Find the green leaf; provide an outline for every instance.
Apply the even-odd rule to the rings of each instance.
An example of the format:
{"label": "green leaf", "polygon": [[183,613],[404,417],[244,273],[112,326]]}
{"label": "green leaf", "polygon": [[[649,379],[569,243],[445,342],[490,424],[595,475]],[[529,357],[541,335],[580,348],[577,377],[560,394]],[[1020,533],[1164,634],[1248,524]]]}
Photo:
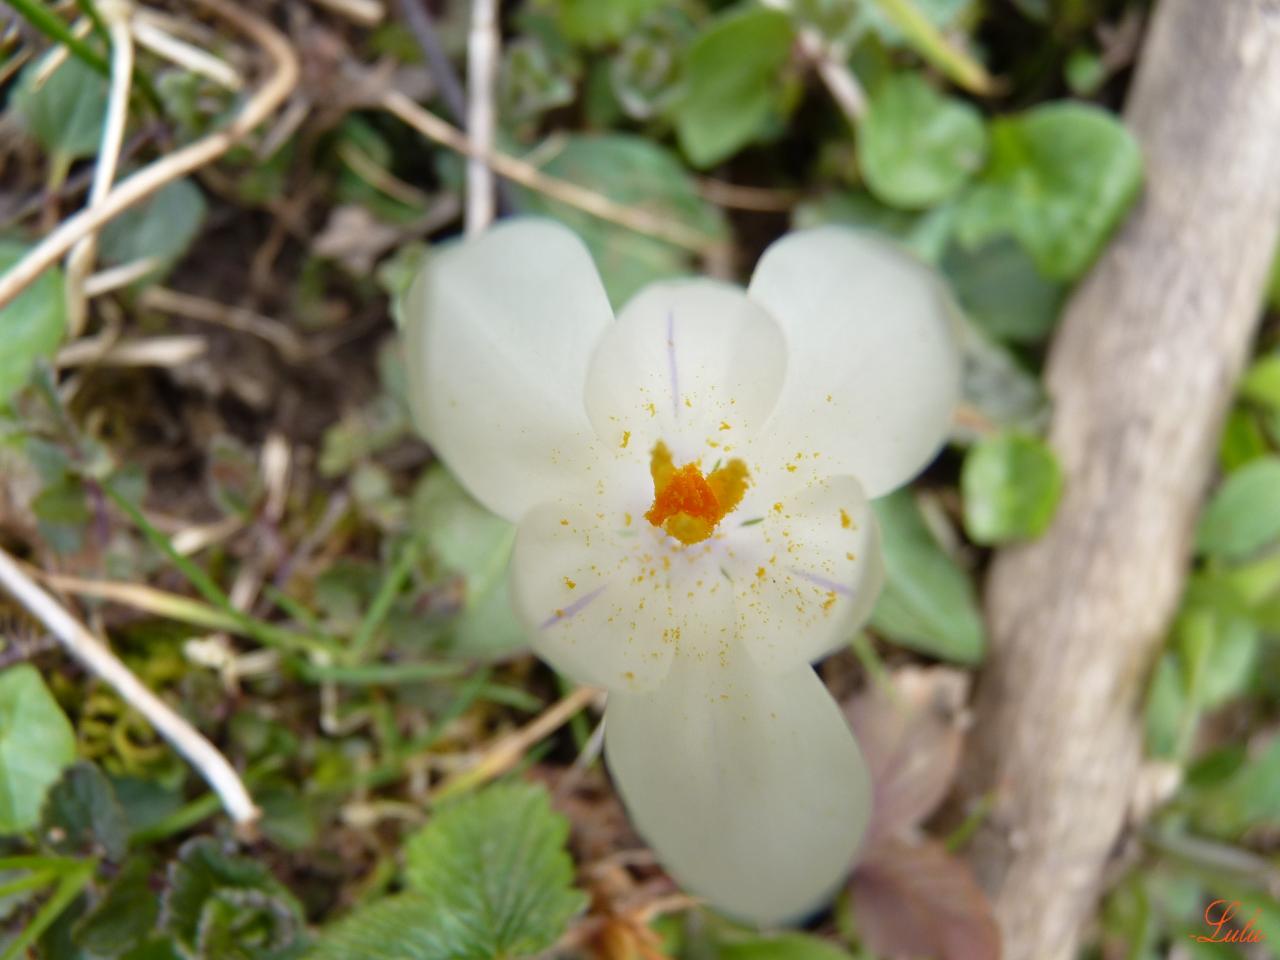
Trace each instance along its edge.
{"label": "green leaf", "polygon": [[48,790],[75,758],[75,734],[68,720],[45,685],[38,671],[28,664],[21,664],[0,672],[0,835],[24,831],[38,824],[42,804]]}
{"label": "green leaf", "polygon": [[551,810],[546,792],[538,786],[506,782],[445,806],[424,829],[410,838],[405,845],[406,881],[411,890],[429,900],[439,923],[452,929],[458,960],[534,954],[551,946],[564,930],[570,918],[584,906],[584,897],[572,888],[573,864],[564,848],[568,833],[568,821]]}
{"label": "green leaf", "polygon": [[1271,309],[1280,311],[1280,248],[1278,248],[1272,266],[1266,296],[1267,302]]}
{"label": "green leaf", "polygon": [[722,944],[718,951],[718,960],[852,960],[851,955],[844,950],[816,937],[792,933],[733,943]]}
{"label": "green leaf", "polygon": [[55,851],[62,854],[83,853],[96,854],[100,851],[113,861],[122,859],[127,849],[129,824],[110,782],[96,765],[82,760],[70,766],[49,792],[43,806],[41,831]]}
{"label": "green leaf", "polygon": [[114,957],[138,945],[151,934],[159,915],[159,903],[150,885],[151,864],[146,858],[137,857],[128,861],[112,881],[99,903],[75,925],[73,938],[79,946],[94,955]]}
{"label": "green leaf", "polygon": [[1210,501],[1200,520],[1197,531],[1197,548],[1214,556],[1230,558],[1242,557],[1252,553],[1280,536],[1280,457],[1269,456],[1251,462],[1230,474]]}
{"label": "green leaf", "polygon": [[874,92],[859,131],[857,146],[859,162],[869,189],[884,202],[907,209],[927,208],[953,196],[982,165],[986,147],[986,134],[979,112],[968,103],[941,95],[918,73],[907,73],[890,78]]}
{"label": "green leaf", "polygon": [[34,87],[34,79],[42,64],[40,59],[25,67],[14,93],[12,103],[25,126],[49,153],[58,158],[55,162],[65,164],[73,160],[94,155],[99,148],[107,101],[107,86],[103,78],[90,67],[75,58],[69,58],[40,87]]}
{"label": "green leaf", "polygon": [[1265,457],[1269,451],[1266,437],[1255,413],[1242,407],[1237,407],[1231,411],[1224,425],[1219,447],[1219,461],[1224,472],[1232,473],[1249,463]]}
{"label": "green leaf", "polygon": [[[50,268],[40,275],[9,304],[0,309],[0,410],[6,408],[13,394],[26,384],[38,359],[52,357],[63,336],[66,320],[62,275],[58,269]],[[27,247],[0,239],[0,274],[5,273],[18,262],[27,251]]]}
{"label": "green leaf", "polygon": [[1240,384],[1240,393],[1243,397],[1272,411],[1280,411],[1280,354],[1272,353],[1257,359],[1247,371]]}
{"label": "green leaf", "polygon": [[929,531],[909,490],[902,490],[873,503],[881,531],[887,580],[871,621],[873,627],[901,646],[962,663],[978,663],[983,655],[985,639],[974,591],[968,575],[941,549]]}
{"label": "green leaf", "polygon": [[[722,237],[726,230],[722,214],[699,196],[694,181],[678,159],[669,151],[641,136],[620,135],[586,135],[565,137],[563,148],[541,168],[547,173],[603,193],[618,202],[648,211],[706,234],[710,241]],[[576,232],[591,251],[612,302],[618,307],[644,286],[656,280],[690,274],[693,266],[687,251],[602,220],[536,192],[521,189],[518,194],[523,211],[554,217]]]}
{"label": "green leaf", "polygon": [[1280,738],[1273,738],[1265,748],[1252,757],[1233,775],[1223,783],[1197,794],[1193,799],[1193,815],[1199,828],[1212,835],[1232,839],[1250,828],[1263,826],[1280,827]]}
{"label": "green leaf", "polygon": [[283,956],[300,947],[305,932],[301,907],[285,887],[277,881],[263,863],[225,853],[211,837],[199,837],[184,844],[169,870],[168,885],[162,904],[162,928],[173,935],[184,952],[195,957],[218,957],[227,960],[265,960]]}
{"label": "green leaf", "polygon": [[992,122],[990,163],[972,189],[961,200],[957,227],[961,240],[969,247],[1004,233],[1013,234],[1027,249],[1045,276],[1066,281],[1078,277],[1090,265],[1137,195],[1142,176],[1141,156],[1136,141],[1113,115],[1101,109],[1077,103],[1056,103],[1042,106],[1020,115]]}
{"label": "green leaf", "polygon": [[465,608],[454,626],[454,645],[457,652],[471,656],[497,656],[521,647],[526,643],[524,631],[513,611],[508,593],[507,570],[515,534],[515,525],[489,511],[472,498],[445,468],[437,466],[424,473],[414,493],[412,509],[413,525],[424,545],[446,568],[466,578]]}
{"label": "green leaf", "polygon": [[959,245],[950,246],[943,258],[941,268],[951,282],[955,295],[971,319],[988,334],[999,340],[1016,343],[1034,343],[1043,340],[1053,329],[1065,296],[1065,287],[1061,284],[1044,278],[1022,246],[1005,236],[970,251]]}
{"label": "green leaf", "polygon": [[[963,361],[962,374],[962,400],[995,427],[1013,427],[1036,432],[1047,422],[1048,404],[1039,378],[1030,373],[1008,349],[991,339],[980,328],[965,319],[959,326]],[[963,421],[957,424],[956,434],[959,439],[973,441],[981,438],[986,430],[967,426]]]}
{"label": "green leaf", "polygon": [[961,477],[966,531],[975,542],[990,545],[1037,537],[1049,526],[1062,492],[1062,474],[1052,450],[1037,437],[1012,431],[1006,431],[980,440],[966,455]]}
{"label": "green leaf", "polygon": [[762,135],[782,105],[783,87],[779,75],[790,55],[792,32],[789,17],[774,10],[738,8],[712,21],[687,50],[683,66],[685,92],[674,108],[675,130],[682,149],[696,167],[705,168],[718,163]]}
{"label": "green leaf", "polygon": [[457,930],[440,914],[438,904],[432,899],[411,892],[391,897],[358,910],[326,931],[315,948],[305,956],[308,960],[456,960],[474,955],[458,953]]}
{"label": "green leaf", "polygon": [[105,262],[120,264],[153,257],[166,262],[175,262],[183,256],[199,232],[205,216],[207,208],[202,192],[191,180],[181,179],[168,185],[144,203],[130,209],[107,224],[100,235],[100,253]]}
{"label": "green leaf", "polygon": [[662,5],[663,0],[545,0],[539,5],[551,7],[561,30],[568,39],[588,47],[598,47],[624,38],[649,13]]}

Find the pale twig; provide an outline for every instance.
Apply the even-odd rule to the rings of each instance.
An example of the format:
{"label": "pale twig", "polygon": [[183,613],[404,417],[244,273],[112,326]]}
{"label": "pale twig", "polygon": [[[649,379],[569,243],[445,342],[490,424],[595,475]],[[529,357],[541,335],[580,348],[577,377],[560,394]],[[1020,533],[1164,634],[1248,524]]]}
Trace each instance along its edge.
{"label": "pale twig", "polygon": [[519,762],[529,748],[556,730],[589,705],[604,698],[603,691],[590,687],[578,687],[528,724],[501,738],[485,749],[476,764],[445,779],[433,793],[433,799],[438,801],[456,793],[475,788],[505,773]]}
{"label": "pale twig", "polygon": [[[813,66],[834,100],[850,124],[855,127],[866,111],[866,97],[861,85],[846,63],[847,53],[842,44],[829,42],[816,28],[801,25],[797,33],[799,49]],[[792,12],[792,4],[787,0],[762,0],[762,4],[766,7],[788,13]]]}
{"label": "pale twig", "polygon": [[0,584],[37,619],[43,623],[77,659],[116,691],[126,703],[140,714],[193,765],[217,795],[233,821],[240,825],[249,825],[257,819],[259,812],[237,772],[211,742],[141,682],[112,651],[21,570],[8,553],[0,548]]}
{"label": "pale twig", "polygon": [[599,218],[699,254],[711,253],[720,245],[716,239],[672,220],[615,201],[606,196],[576,184],[551,176],[520,160],[496,151],[481,151],[460,130],[422,108],[412,100],[395,90],[386,90],[378,98],[377,103],[428,138],[466,156],[483,160],[499,175]]}
{"label": "pale twig", "polygon": [[243,78],[230,64],[200,48],[177,38],[163,30],[153,19],[135,15],[131,23],[132,33],[138,45],[194,74],[202,76],[231,91],[239,91],[243,86]]}
{"label": "pale twig", "polygon": [[178,315],[190,319],[214,324],[256,336],[275,347],[286,361],[295,362],[305,358],[307,350],[292,330],[279,321],[245,308],[234,307],[193,295],[162,287],[149,287],[140,297],[140,304],[145,308]]}
{"label": "pale twig", "polygon": [[317,4],[342,15],[355,22],[367,27],[371,27],[379,25],[385,17],[385,10],[380,0],[311,0]]}
{"label": "pale twig", "polygon": [[226,0],[197,0],[234,24],[258,43],[274,61],[274,69],[266,81],[228,126],[167,155],[120,182],[98,206],[85,209],[61,223],[0,279],[0,307],[5,306],[32,281],[61,257],[79,240],[172,181],[187,175],[220,156],[242,139],[277,108],[297,83],[299,68],[297,59],[287,39],[265,20]]}
{"label": "pale twig", "polygon": [[702,176],[696,183],[699,194],[705,199],[718,206],[755,212],[789,212],[800,202],[802,195],[800,191],[749,186],[734,184]]}
{"label": "pale twig", "polygon": [[160,257],[146,257],[96,272],[86,279],[83,286],[84,297],[91,299],[130,285],[152,273],[164,263],[164,259]]}
{"label": "pale twig", "polygon": [[343,141],[337,148],[338,157],[349,166],[351,170],[368,184],[387,196],[411,207],[424,208],[429,205],[431,197],[423,191],[401,180],[380,165],[353,141],[348,139]]}
{"label": "pale twig", "polygon": [[[107,20],[112,53],[109,98],[88,203],[90,209],[100,206],[111,190],[123,144],[133,72],[134,51],[126,10],[117,3],[103,4],[103,15]],[[96,255],[97,233],[92,231],[74,246],[68,258],[66,272],[67,334],[73,341],[83,330],[88,311],[85,285]]]}
{"label": "pale twig", "polygon": [[471,24],[468,39],[468,91],[467,132],[476,152],[468,157],[466,180],[465,233],[473,236],[488,227],[494,216],[494,184],[493,171],[483,157],[493,151],[495,120],[495,92],[499,39],[497,23],[498,0],[471,0]]}
{"label": "pale twig", "polygon": [[205,337],[190,335],[174,335],[145,338],[129,341],[114,342],[114,338],[105,342],[97,338],[77,340],[57,351],[56,364],[60,369],[81,366],[148,367],[170,368],[183,365],[204,354],[207,348]]}
{"label": "pale twig", "polygon": [[[64,64],[70,55],[70,49],[65,45],[59,45],[50,51],[35,70],[32,80],[32,89],[38,89],[44,85],[52,74]],[[72,35],[81,40],[88,35],[92,28],[92,23],[86,18],[80,18],[71,28]]]}

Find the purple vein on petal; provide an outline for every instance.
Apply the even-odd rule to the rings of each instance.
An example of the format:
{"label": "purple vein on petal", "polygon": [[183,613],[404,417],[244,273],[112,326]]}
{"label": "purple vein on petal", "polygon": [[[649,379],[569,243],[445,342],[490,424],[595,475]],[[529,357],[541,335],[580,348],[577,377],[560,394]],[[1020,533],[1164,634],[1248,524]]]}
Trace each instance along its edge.
{"label": "purple vein on petal", "polygon": [[809,582],[825,590],[830,591],[846,596],[853,596],[854,592],[853,588],[826,577],[791,567],[792,572]]}
{"label": "purple vein on petal", "polygon": [[674,311],[669,308],[667,323],[667,347],[669,371],[671,386],[674,416],[679,417],[680,395],[678,373],[674,336]]}
{"label": "purple vein on petal", "polygon": [[582,596],[566,607],[557,611],[539,625],[540,630],[549,628],[555,624],[571,618],[584,609],[606,589],[607,583]]}

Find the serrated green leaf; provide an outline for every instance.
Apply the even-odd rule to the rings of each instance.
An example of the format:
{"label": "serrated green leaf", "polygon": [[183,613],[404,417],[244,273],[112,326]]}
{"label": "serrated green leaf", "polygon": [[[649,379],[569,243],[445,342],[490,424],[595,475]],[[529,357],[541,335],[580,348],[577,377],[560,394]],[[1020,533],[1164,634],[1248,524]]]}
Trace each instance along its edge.
{"label": "serrated green leaf", "polygon": [[1141,156],[1135,139],[1112,114],[1099,108],[1076,103],[1052,103],[1016,116],[997,119],[991,126],[990,162],[980,178],[961,200],[956,228],[963,243],[971,247],[1001,234],[1012,234],[1026,247],[1045,276],[1066,281],[1078,277],[1091,264],[1136,197],[1142,178]]}
{"label": "serrated green leaf", "polygon": [[1006,431],[983,439],[968,450],[961,476],[966,531],[975,542],[990,545],[1037,537],[1049,526],[1062,492],[1062,474],[1052,450],[1037,437],[1012,431]]}
{"label": "serrated green leaf", "polygon": [[72,937],[80,947],[97,956],[114,957],[141,944],[152,932],[159,914],[159,903],[150,885],[151,864],[144,857],[130,859],[111,882],[101,900],[75,926]]}
{"label": "serrated green leaf", "polygon": [[1280,457],[1268,456],[1249,463],[1229,475],[1210,501],[1200,519],[1197,531],[1197,548],[1218,557],[1236,558],[1248,555],[1280,537]]}
{"label": "serrated green leaf", "polygon": [[857,147],[859,163],[869,189],[884,202],[907,210],[931,207],[954,195],[982,165],[986,148],[986,133],[978,111],[963,101],[941,95],[918,73],[906,73],[890,78],[874,91],[858,134]]}
{"label": "serrated green leaf", "polygon": [[572,888],[573,865],[564,848],[568,833],[568,821],[551,810],[545,790],[529,784],[509,783],[495,786],[445,806],[425,828],[405,844],[406,880],[410,889],[430,901],[441,925],[453,927],[458,960],[527,955],[546,949],[561,935],[570,918],[584,906],[584,897]]}
{"label": "serrated green leaf", "polygon": [[34,86],[34,79],[44,61],[37,60],[24,69],[14,93],[12,103],[26,128],[50,154],[63,158],[57,162],[64,162],[94,155],[98,151],[107,105],[107,85],[102,76],[76,58],[70,57],[40,86]]}
{"label": "serrated green leaf", "polygon": [[960,663],[978,663],[983,656],[985,637],[973,587],[968,575],[943,552],[927,528],[909,491],[903,490],[874,502],[873,506],[881,529],[887,582],[870,621],[873,627],[897,644]]}
{"label": "serrated green leaf", "polygon": [[97,854],[101,852],[110,860],[121,860],[127,849],[129,824],[109,780],[94,764],[82,760],[67,768],[48,793],[42,809],[41,832],[55,851],[63,854],[82,853]]}
{"label": "serrated green leaf", "polygon": [[99,249],[103,260],[110,263],[122,264],[146,258],[152,258],[173,263],[184,255],[198,234],[205,218],[207,206],[201,190],[189,179],[180,179],[169,184],[144,203],[131,208],[105,226],[100,236]]}
{"label": "serrated green leaf", "polygon": [[[699,196],[691,175],[671,152],[641,136],[619,135],[582,135],[566,137],[563,148],[541,168],[547,173],[602,193],[616,201],[688,226],[716,240],[726,231],[722,214]],[[666,243],[607,222],[533,191],[519,190],[520,206],[526,212],[554,217],[579,234],[591,252],[614,307],[620,306],[642,287],[654,281],[692,273],[690,253]]]}
{"label": "serrated green leaf", "polygon": [[0,835],[24,831],[38,824],[42,804],[49,789],[75,758],[75,734],[68,720],[47,688],[38,671],[28,664],[19,664],[0,673]]}
{"label": "serrated green leaf", "polygon": [[1033,343],[1043,340],[1053,329],[1065,297],[1065,285],[1043,277],[1024,248],[1011,238],[999,238],[972,250],[954,245],[948,249],[941,262],[941,268],[950,281],[958,301],[977,326],[997,340],[1015,343]]}
{"label": "serrated green leaf", "polygon": [[682,149],[696,167],[707,168],[725,159],[763,134],[782,104],[779,73],[789,57],[793,35],[789,18],[785,14],[765,9],[738,8],[713,20],[687,49],[683,65],[685,91],[674,107],[675,130]]}
{"label": "serrated green leaf", "polygon": [[[6,409],[14,393],[26,384],[38,359],[52,357],[63,336],[66,320],[62,275],[58,269],[50,268],[40,275],[9,304],[0,309],[0,410]],[[27,247],[8,241],[0,240],[0,274],[5,273],[18,262],[27,251]]]}
{"label": "serrated green leaf", "polygon": [[263,863],[226,853],[211,837],[199,837],[184,844],[169,870],[167,887],[162,903],[161,927],[175,938],[182,953],[194,959],[215,956],[229,960],[267,960],[292,954],[303,944],[305,931],[301,907],[286,888],[275,879]]}
{"label": "serrated green leaf", "polygon": [[453,960],[462,960],[455,939],[457,931],[443,922],[434,900],[412,893],[406,893],[391,897],[363,908],[326,930],[319,943],[306,956],[306,960]]}

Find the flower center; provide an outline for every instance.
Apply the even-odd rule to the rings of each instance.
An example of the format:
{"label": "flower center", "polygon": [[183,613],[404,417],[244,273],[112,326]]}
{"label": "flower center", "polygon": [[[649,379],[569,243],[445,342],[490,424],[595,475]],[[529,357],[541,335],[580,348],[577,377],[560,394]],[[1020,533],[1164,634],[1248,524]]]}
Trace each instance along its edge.
{"label": "flower center", "polygon": [[697,463],[691,462],[677,468],[665,443],[659,441],[652,450],[650,468],[655,490],[654,502],[645,515],[646,519],[683,544],[692,545],[708,538],[721,520],[739,504],[749,483],[746,465],[742,460],[735,458],[704,476]]}

